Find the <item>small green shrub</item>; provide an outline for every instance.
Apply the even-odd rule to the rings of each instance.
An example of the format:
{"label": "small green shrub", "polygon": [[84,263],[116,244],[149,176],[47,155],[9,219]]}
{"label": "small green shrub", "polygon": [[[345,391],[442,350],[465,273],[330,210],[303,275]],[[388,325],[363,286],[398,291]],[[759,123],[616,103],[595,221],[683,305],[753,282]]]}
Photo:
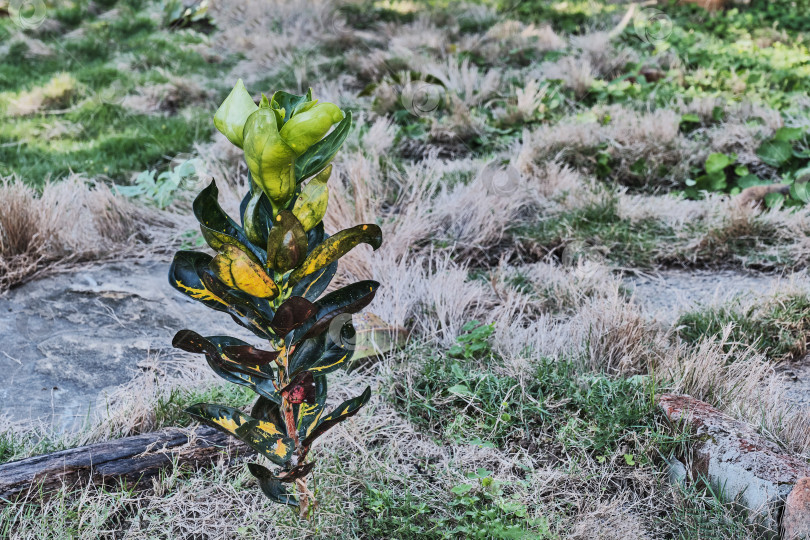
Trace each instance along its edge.
{"label": "small green shrub", "polygon": [[241,226],[223,211],[217,200],[218,191],[214,181],[198,195],[192,206],[204,239],[217,256],[195,251],[178,251],[169,272],[169,283],[183,293],[213,309],[226,313],[269,345],[269,351],[229,336],[202,336],[188,329],[177,332],[172,345],[190,352],[205,354],[209,366],[228,382],[247,387],[259,396],[249,415],[233,406],[199,403],[186,409],[195,419],[237,437],[281,469],[274,472],[257,463],[248,464],[264,493],[277,503],[298,506],[302,518],[310,515],[314,500],[306,481],[316,462],[307,460],[313,442],[324,432],[353,415],[371,398],[371,388],[326,413],[327,374],[343,367],[352,354],[354,331],[350,317],[371,302],[380,283],[369,280],[351,284],[322,296],[337,270],[338,259],[362,242],[378,248],[383,240],[379,226],[367,223],[327,236],[322,220],[327,210],[331,161],[343,143],[352,125],[351,113],[344,114],[336,105],[313,100],[311,90],[304,96],[278,91],[269,100],[264,94],[258,107],[240,80],[214,116],[214,126],[243,151],[248,166],[250,187],[240,206]]}

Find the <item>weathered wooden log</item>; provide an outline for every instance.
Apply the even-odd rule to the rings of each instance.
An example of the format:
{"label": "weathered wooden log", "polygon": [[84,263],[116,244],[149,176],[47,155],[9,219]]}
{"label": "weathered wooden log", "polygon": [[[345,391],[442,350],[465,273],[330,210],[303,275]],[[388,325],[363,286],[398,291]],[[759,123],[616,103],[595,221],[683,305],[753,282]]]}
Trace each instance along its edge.
{"label": "weathered wooden log", "polygon": [[253,455],[254,451],[238,440],[207,426],[202,426],[192,430],[170,428],[156,432],[107,441],[32,457],[0,465],[0,499],[11,499],[54,490],[63,486],[87,483],[99,484],[113,484],[119,482],[135,486],[149,479],[174,462],[178,465],[194,469],[207,465],[221,458],[229,461],[238,456]]}

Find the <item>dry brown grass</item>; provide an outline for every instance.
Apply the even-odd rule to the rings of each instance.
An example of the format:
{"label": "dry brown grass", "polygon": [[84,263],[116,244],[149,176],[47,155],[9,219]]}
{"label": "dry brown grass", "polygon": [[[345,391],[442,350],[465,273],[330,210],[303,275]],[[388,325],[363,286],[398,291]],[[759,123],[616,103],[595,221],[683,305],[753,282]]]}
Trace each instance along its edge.
{"label": "dry brown grass", "polygon": [[149,245],[162,236],[168,237],[174,234],[171,229],[174,224],[169,216],[158,214],[116,195],[104,184],[91,182],[80,176],[74,175],[58,183],[47,183],[40,195],[14,176],[0,180],[0,291],[51,271],[62,270],[79,261],[134,256],[149,249]]}

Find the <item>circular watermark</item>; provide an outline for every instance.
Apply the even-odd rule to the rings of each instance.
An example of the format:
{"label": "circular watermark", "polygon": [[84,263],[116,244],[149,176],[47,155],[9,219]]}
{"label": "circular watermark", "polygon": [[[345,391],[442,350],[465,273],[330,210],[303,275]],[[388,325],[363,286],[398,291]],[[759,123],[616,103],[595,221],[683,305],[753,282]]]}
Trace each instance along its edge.
{"label": "circular watermark", "polygon": [[328,337],[341,348],[347,350],[354,350],[357,346],[357,335],[352,322],[352,315],[347,313],[337,315],[330,323],[328,330]]}
{"label": "circular watermark", "polygon": [[479,174],[480,182],[488,195],[509,195],[514,193],[520,188],[520,174],[516,168],[508,164],[502,164],[496,160],[489,163],[483,168]]}
{"label": "circular watermark", "polygon": [[422,117],[432,113],[438,109],[444,96],[444,90],[442,86],[423,81],[411,81],[404,85],[400,92],[400,100],[404,108],[416,117]]}
{"label": "circular watermark", "polygon": [[659,42],[666,41],[672,33],[673,29],[673,24],[671,19],[667,14],[660,10],[655,8],[646,8],[639,11],[635,17],[633,22],[635,33],[641,40],[654,45]]}
{"label": "circular watermark", "polygon": [[327,33],[334,38],[346,38],[353,35],[353,30],[348,21],[350,15],[346,5],[336,5],[326,15],[325,28]]}
{"label": "circular watermark", "polygon": [[46,8],[44,0],[11,0],[8,9],[10,17],[13,23],[24,30],[29,30],[38,28],[44,21],[46,17]]}
{"label": "circular watermark", "polygon": [[120,105],[123,101],[127,93],[121,82],[116,80],[112,82],[109,86],[96,90],[93,94],[93,101],[97,104],[102,105],[106,104],[113,105]]}

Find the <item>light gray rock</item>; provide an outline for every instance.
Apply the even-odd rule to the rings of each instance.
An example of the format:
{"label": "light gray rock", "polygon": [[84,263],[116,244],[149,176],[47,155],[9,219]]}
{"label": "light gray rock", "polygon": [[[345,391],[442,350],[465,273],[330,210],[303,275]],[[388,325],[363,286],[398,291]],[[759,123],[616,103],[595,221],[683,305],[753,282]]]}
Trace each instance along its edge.
{"label": "light gray rock", "polygon": [[721,304],[739,298],[754,298],[765,295],[783,279],[778,275],[742,272],[733,270],[666,270],[655,274],[631,276],[625,278],[624,283],[646,315],[666,325],[674,323],[681,314],[702,305]]}
{"label": "light gray rock", "polygon": [[78,427],[98,402],[100,394],[126,382],[139,372],[139,365],[150,355],[175,353],[170,344],[176,330],[190,328],[204,335],[229,334],[253,343],[257,339],[233,322],[227,314],[213,311],[175,291],[167,282],[168,263],[119,262],[54,275],[28,283],[7,293],[0,301],[0,374],[0,414],[7,415],[13,420],[41,419],[51,423],[57,429],[69,430]]}
{"label": "light gray rock", "polygon": [[756,433],[749,425],[735,420],[707,404],[686,395],[672,394],[663,394],[658,397],[658,403],[673,424],[685,426],[697,439],[691,446],[689,460],[690,472],[693,479],[704,478],[722,489],[728,499],[738,499],[754,514],[764,518],[764,524],[773,531],[779,530],[778,516],[786,498],[800,478],[810,475],[810,465],[797,457],[783,453],[777,445]]}

